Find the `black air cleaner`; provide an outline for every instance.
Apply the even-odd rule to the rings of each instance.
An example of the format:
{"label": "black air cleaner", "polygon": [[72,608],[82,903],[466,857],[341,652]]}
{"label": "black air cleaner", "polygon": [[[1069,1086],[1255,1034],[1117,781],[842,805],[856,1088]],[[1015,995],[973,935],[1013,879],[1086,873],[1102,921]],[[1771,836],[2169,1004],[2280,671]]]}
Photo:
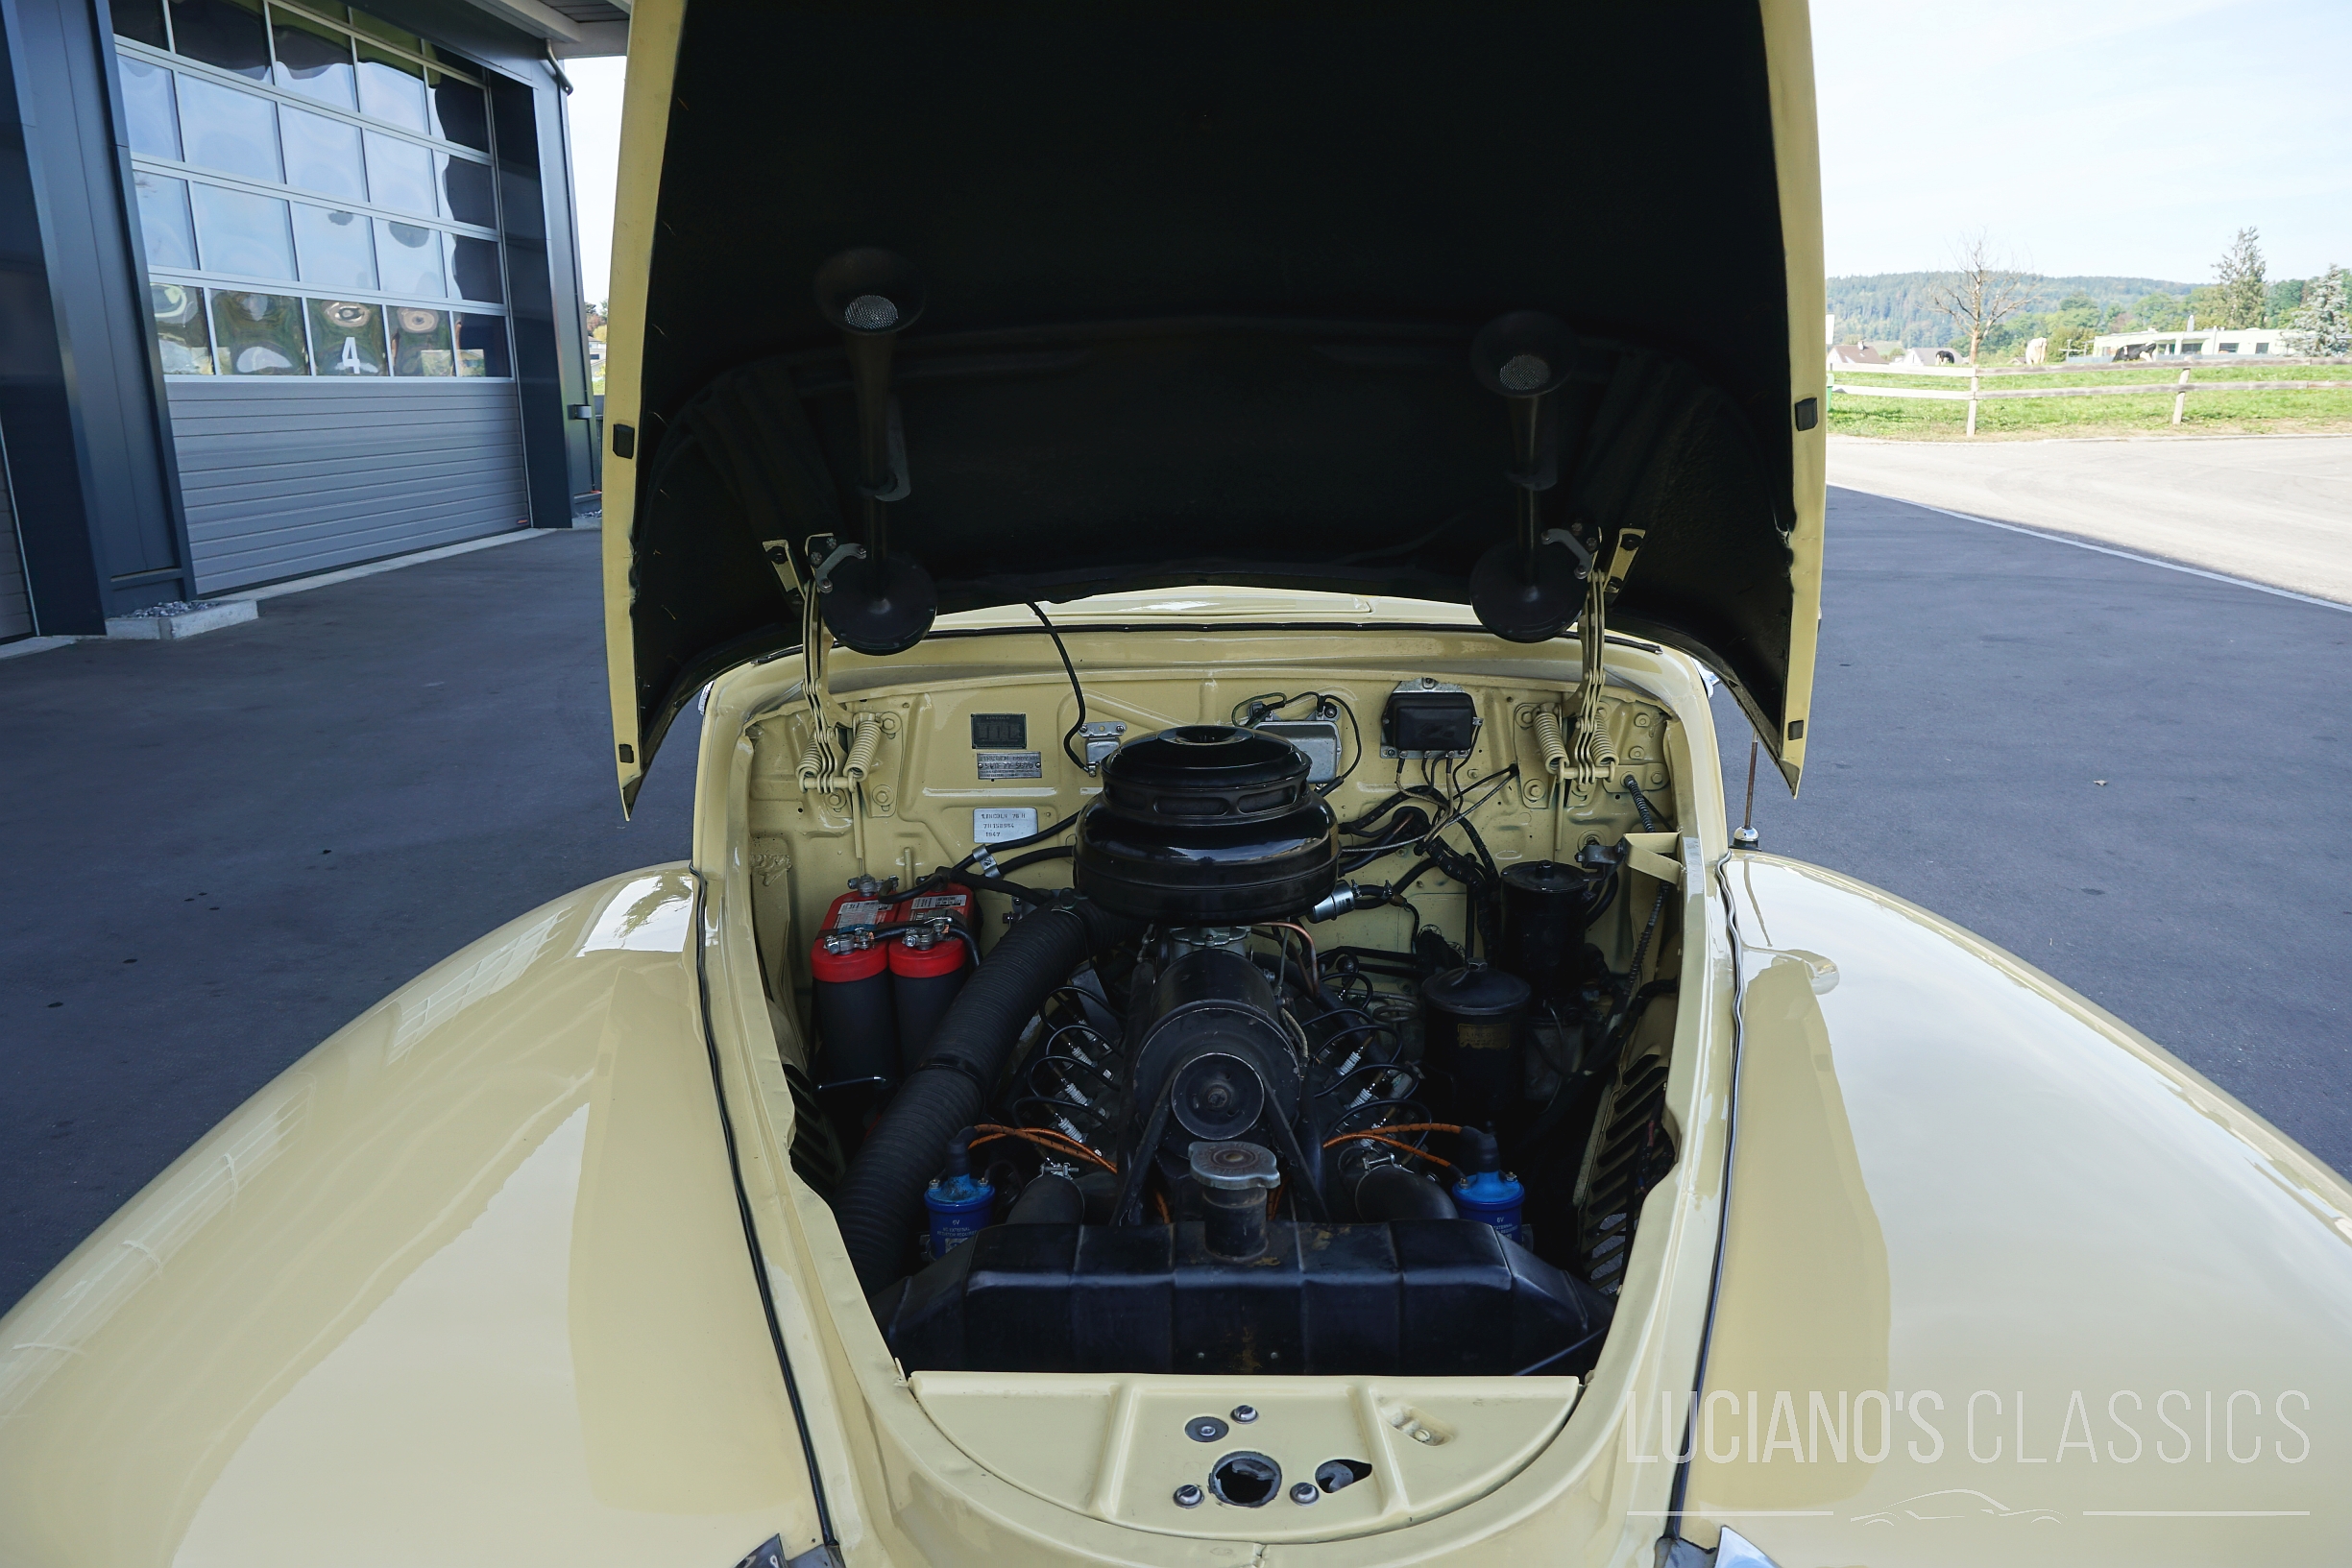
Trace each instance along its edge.
{"label": "black air cleaner", "polygon": [[1280,738],[1232,725],[1187,725],[1153,734],[1121,747],[1103,765],[1103,795],[1081,818],[1076,851],[1075,880],[1079,892],[1110,911],[1159,924],[1186,927],[1247,923],[1293,916],[1329,892],[1336,878],[1338,849],[1334,815],[1309,784],[1310,760],[1297,747]]}

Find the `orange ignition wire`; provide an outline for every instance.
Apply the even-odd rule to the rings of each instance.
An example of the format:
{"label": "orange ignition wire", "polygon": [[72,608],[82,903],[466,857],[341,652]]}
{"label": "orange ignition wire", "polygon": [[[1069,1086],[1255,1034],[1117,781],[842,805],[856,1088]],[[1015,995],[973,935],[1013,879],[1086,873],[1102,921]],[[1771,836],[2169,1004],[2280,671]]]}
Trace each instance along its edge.
{"label": "orange ignition wire", "polygon": [[1437,1122],[1381,1124],[1356,1132],[1345,1133],[1327,1140],[1322,1146],[1329,1147],[1352,1138],[1384,1134],[1396,1134],[1412,1132],[1437,1132],[1459,1135],[1464,1129],[1460,1124]]}
{"label": "orange ignition wire", "polygon": [[1087,1161],[1111,1173],[1117,1173],[1117,1167],[1086,1146],[1048,1129],[1021,1128],[991,1124],[983,1124],[974,1129],[983,1135],[972,1140],[972,1146],[1008,1137],[1027,1140],[1047,1152],[1067,1155]]}
{"label": "orange ignition wire", "polygon": [[1297,932],[1305,946],[1307,959],[1306,972],[1312,987],[1320,992],[1320,968],[1315,940],[1302,925],[1292,922],[1273,922],[1268,924],[1274,929]]}
{"label": "orange ignition wire", "polygon": [[1450,1170],[1455,1169],[1454,1163],[1397,1139],[1385,1137],[1374,1133],[1351,1133],[1331,1141],[1335,1143],[1361,1140],[1383,1144],[1406,1153],[1412,1154]]}

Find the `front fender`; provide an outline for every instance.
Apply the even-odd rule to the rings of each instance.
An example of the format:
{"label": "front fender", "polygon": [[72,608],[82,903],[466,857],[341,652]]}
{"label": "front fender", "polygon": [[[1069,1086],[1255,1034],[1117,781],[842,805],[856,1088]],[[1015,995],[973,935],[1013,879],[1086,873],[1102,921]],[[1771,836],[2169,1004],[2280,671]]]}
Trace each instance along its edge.
{"label": "front fender", "polygon": [[0,1321],[0,1560],[14,1565],[516,1564],[732,1564],[774,1534],[791,1555],[818,1539],[806,1467],[753,1272],[721,1130],[697,990],[694,876],[671,866],[598,883],[543,906],[433,968],[312,1051],[186,1153]]}
{"label": "front fender", "polygon": [[1725,874],[1741,939],[1743,992],[1737,1118],[1726,1247],[1691,1459],[1686,1533],[1703,1543],[1728,1523],[1782,1564],[2316,1562],[2341,1556],[2352,1438],[2352,1188],[2274,1129],[2124,1025],[2009,955],[1917,907],[1822,869],[1759,856],[1734,856]]}

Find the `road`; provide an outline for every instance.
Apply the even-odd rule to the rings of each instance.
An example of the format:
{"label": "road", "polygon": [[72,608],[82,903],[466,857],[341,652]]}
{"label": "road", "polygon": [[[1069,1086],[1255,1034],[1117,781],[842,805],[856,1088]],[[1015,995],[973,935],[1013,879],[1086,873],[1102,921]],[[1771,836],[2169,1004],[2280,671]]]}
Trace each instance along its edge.
{"label": "road", "polygon": [[8,892],[0,910],[0,1311],[212,1124],[322,1039],[397,986],[502,922],[585,881],[688,854],[693,746],[676,736],[649,775],[633,823],[622,823],[612,776],[595,533],[560,534],[268,600],[258,620],[179,643],[89,641],[0,663],[0,823]]}
{"label": "road", "polygon": [[2352,605],[2352,436],[2265,437],[2150,437],[2016,442],[1896,442],[1831,436],[1829,470],[1831,484],[2088,539]]}
{"label": "road", "polygon": [[[692,749],[675,736],[650,776],[634,825],[619,822],[609,766],[595,540],[559,535],[271,600],[258,621],[180,644],[93,642],[0,663],[0,722],[9,737],[0,810],[9,888],[0,918],[0,1305],[9,1304],[193,1140],[335,1027],[449,952],[548,897],[604,875],[686,855]],[[1932,907],[2001,943],[2141,1027],[2347,1172],[2352,1166],[2352,1076],[2344,992],[2352,982],[2352,844],[2336,829],[2352,785],[2352,614],[1833,490],[1811,772],[1797,803],[1767,777],[1758,794],[1765,848],[1831,864]],[[1734,792],[1747,757],[1742,719],[1718,706]]]}
{"label": "road", "polygon": [[[1832,488],[1826,557],[1821,652],[1801,798],[1792,801],[1768,768],[1758,785],[1756,821],[1765,849],[1834,867],[1933,909],[2017,953],[2148,1034],[2344,1172],[2352,1174],[2352,843],[2340,829],[2352,784],[2352,613]],[[1715,704],[1734,820],[1749,752],[1744,721],[1720,693]]]}

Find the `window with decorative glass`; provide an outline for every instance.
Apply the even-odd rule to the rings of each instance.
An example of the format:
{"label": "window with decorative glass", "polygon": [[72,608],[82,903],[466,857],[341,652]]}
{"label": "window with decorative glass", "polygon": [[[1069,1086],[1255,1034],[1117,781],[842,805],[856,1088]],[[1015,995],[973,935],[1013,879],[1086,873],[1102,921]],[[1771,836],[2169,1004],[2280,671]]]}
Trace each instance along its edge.
{"label": "window with decorative glass", "polygon": [[166,375],[389,376],[392,380],[512,376],[488,101],[481,79],[425,39],[352,7],[273,0],[116,0],[113,18],[138,220],[147,255],[155,329]]}

